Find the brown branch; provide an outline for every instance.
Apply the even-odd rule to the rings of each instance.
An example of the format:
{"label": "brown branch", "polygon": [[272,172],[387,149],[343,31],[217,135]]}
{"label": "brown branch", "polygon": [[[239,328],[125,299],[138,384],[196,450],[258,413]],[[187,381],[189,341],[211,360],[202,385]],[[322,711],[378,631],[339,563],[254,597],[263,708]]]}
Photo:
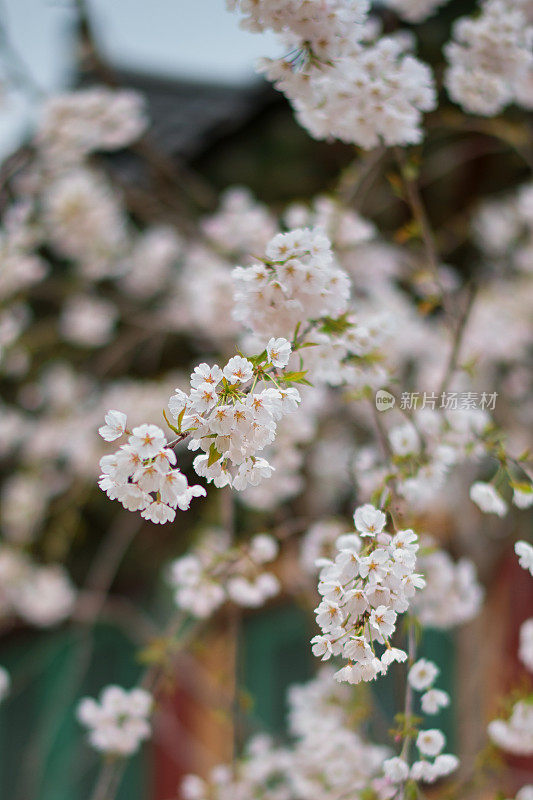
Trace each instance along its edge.
{"label": "brown branch", "polygon": [[[413,712],[413,689],[409,681],[407,672],[404,706],[404,725],[406,730]],[[407,663],[409,670],[415,662],[416,654],[416,639],[413,624],[410,624],[408,634],[408,659]],[[405,762],[408,762],[411,739],[411,735],[407,734],[404,739],[400,756]],[[397,796],[397,800],[404,800],[406,781],[403,781],[399,788]]]}
{"label": "brown branch", "polygon": [[100,593],[90,593],[81,591],[71,619],[84,625],[91,620],[93,607],[99,606],[98,618],[110,621],[119,625],[129,637],[133,641],[140,646],[145,646],[153,638],[157,636],[160,632],[154,621],[145,614],[140,612],[134,604],[124,597],[114,596],[110,597]]}
{"label": "brown branch", "polygon": [[[382,450],[389,472],[394,473],[393,459],[394,455],[385,429],[382,422],[380,415],[372,399],[369,399],[371,407],[376,430],[378,435],[378,440]],[[402,500],[397,490],[396,478],[391,474],[384,483],[383,489],[388,488],[391,496],[391,503],[388,510],[396,530],[400,529],[403,512],[398,506]],[[397,504],[393,512],[392,505],[394,501]],[[397,514],[398,520],[396,518]]]}
{"label": "brown branch", "polygon": [[122,770],[117,770],[117,763],[114,759],[106,761],[99,775],[93,792],[91,796],[91,800],[108,800],[115,794],[117,782],[122,776]]}
{"label": "brown branch", "polygon": [[453,338],[451,350],[442,381],[439,390],[439,395],[447,390],[450,382],[457,368],[460,351],[469,319],[471,314],[477,290],[477,286],[472,282],[468,288],[467,300],[460,318],[457,323]]}
{"label": "brown branch", "polygon": [[134,538],[141,528],[143,523],[142,519],[130,513],[120,513],[109,533],[105,538],[96,554],[85,582],[84,591],[88,593],[88,601],[84,609],[86,621],[95,621],[105,602],[105,598],[111,586],[126,552]]}
{"label": "brown branch", "polygon": [[432,275],[440,294],[440,298],[447,318],[447,324],[451,325],[454,318],[453,304],[445,287],[443,286],[439,270],[439,259],[436,238],[434,233],[416,181],[408,173],[405,153],[399,148],[394,149],[405,194],[405,200],[410,207],[414,219],[417,223],[424,247],[427,265]]}
{"label": "brown branch", "polygon": [[[358,157],[342,172],[341,177],[337,185],[336,192],[347,206],[356,204],[360,208],[361,202],[360,195],[374,182],[376,169],[381,163],[388,151],[383,147],[378,147],[365,153],[363,157]],[[359,203],[355,202],[359,197]]]}

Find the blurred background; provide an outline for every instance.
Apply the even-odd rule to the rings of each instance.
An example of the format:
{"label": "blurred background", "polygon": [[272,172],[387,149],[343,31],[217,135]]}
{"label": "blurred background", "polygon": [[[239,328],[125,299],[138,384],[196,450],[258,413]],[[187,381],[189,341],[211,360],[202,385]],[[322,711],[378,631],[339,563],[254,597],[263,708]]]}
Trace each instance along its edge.
{"label": "blurred background", "polygon": [[[95,83],[132,88],[144,94],[151,125],[142,146],[96,157],[98,167],[106,170],[124,198],[129,215],[139,230],[154,224],[172,224],[182,234],[218,208],[221,192],[234,185],[245,185],[277,214],[293,201],[305,202],[349,180],[354,157],[353,147],[314,141],[298,126],[284,98],[254,74],[255,59],[280,52],[275,39],[240,31],[237,16],[226,11],[223,0],[89,0],[83,4],[37,0],[4,0],[0,8],[0,62],[6,85],[0,108],[0,156],[5,159],[0,187],[1,210],[8,208],[12,180],[29,142],[44,94]],[[158,622],[169,616],[173,597],[161,577],[161,566],[184,551],[198,531],[217,524],[218,499],[179,517],[174,525],[157,528],[110,504],[94,485],[97,443],[85,452],[82,440],[76,456],[45,452],[52,444],[41,441],[38,458],[21,453],[18,438],[14,450],[6,448],[2,477],[8,482],[19,465],[33,482],[16,496],[16,508],[33,507],[41,482],[57,478],[57,490],[44,501],[37,534],[13,533],[13,487],[3,491],[3,535],[43,563],[64,563],[75,585],[86,587],[86,605],[51,633],[6,617],[0,649],[0,661],[14,676],[13,692],[0,709],[0,796],[16,800],[83,800],[89,796],[96,765],[72,710],[80,695],[95,696],[107,682],[131,687],[157,647]],[[313,633],[313,583],[297,580],[298,543],[289,540],[275,568],[290,589],[263,611],[238,613],[223,610],[190,654],[176,659],[176,684],[161,697],[154,740],[130,763],[119,797],[123,800],[169,800],[175,797],[180,776],[230,760],[250,732],[262,730],[284,737],[287,687],[314,674],[308,643]],[[149,330],[149,317],[140,301],[118,298],[105,281],[90,295],[113,300],[120,312],[116,339],[91,348],[52,333],[65,296],[76,283],[61,257],[41,247],[53,270],[29,292],[28,302],[39,325],[23,343],[32,353],[28,372],[7,371],[0,378],[4,400],[21,402],[25,412],[61,420],[81,409],[70,430],[75,439],[81,425],[91,426],[86,438],[94,437],[102,409],[120,406],[122,392],[128,393],[132,407],[151,408],[147,394],[163,399],[195,362],[216,357],[216,344],[198,328]],[[516,657],[519,623],[533,612],[533,598],[527,576],[517,567],[508,542],[493,536],[490,547],[471,545],[489,598],[480,623],[464,627],[458,635],[432,630],[425,635],[421,652],[441,664],[441,689],[457,690],[460,701],[436,720],[445,729],[451,752],[473,752],[492,708],[480,693],[480,684],[497,692],[509,687],[520,673]],[[504,192],[529,174],[521,154],[520,126],[512,121],[500,137],[481,123],[454,137],[436,119],[423,151],[426,201],[436,225],[447,227],[446,251],[457,271],[468,276],[475,268],[472,245],[464,236],[465,218],[481,197]],[[403,203],[391,197],[386,158],[357,208],[393,240],[409,218]],[[308,520],[312,486],[287,501],[281,513],[238,505],[236,516],[240,532],[257,532],[288,520]],[[453,0],[442,14],[423,25],[419,39],[429,61],[448,37],[452,18],[475,7],[469,0]],[[376,698],[383,716],[375,736],[385,738],[401,697],[400,674],[393,670]],[[424,519],[425,526],[454,553],[453,521],[440,510]],[[323,510],[349,518],[354,494],[345,486]],[[533,776],[531,761],[509,758],[518,780]],[[19,422],[4,417],[3,431],[6,441]],[[481,677],[471,669],[486,641]],[[105,609],[93,597],[112,587]],[[312,454],[305,452],[305,469],[312,473]],[[99,396],[88,410],[84,399]],[[381,10],[385,28],[393,20]],[[528,538],[527,529],[512,532]]]}

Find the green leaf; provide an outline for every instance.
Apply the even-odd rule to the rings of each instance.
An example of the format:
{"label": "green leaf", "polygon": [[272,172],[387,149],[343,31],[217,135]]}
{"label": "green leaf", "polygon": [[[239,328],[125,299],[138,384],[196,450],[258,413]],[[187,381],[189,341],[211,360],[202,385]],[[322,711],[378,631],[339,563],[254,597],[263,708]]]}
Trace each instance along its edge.
{"label": "green leaf", "polygon": [[[163,415],[168,426],[172,431],[178,435],[180,435],[181,431],[172,424],[169,420],[165,410],[163,408]],[[181,420],[183,418],[183,414],[185,409],[184,408],[180,414],[181,419],[179,417],[178,420],[178,424],[181,428]]]}
{"label": "green leaf", "polygon": [[411,158],[408,162],[404,164],[402,172],[406,180],[411,181],[417,180],[420,174],[420,163],[419,159]]}
{"label": "green leaf", "polygon": [[394,240],[400,244],[404,244],[415,238],[420,238],[422,234],[422,230],[420,224],[417,219],[413,219],[394,232]]}
{"label": "green leaf", "polygon": [[416,782],[411,780],[406,783],[405,788],[405,796],[406,800],[417,800],[419,793],[418,787]]}
{"label": "green leaf", "polygon": [[343,333],[351,327],[352,327],[352,323],[348,319],[348,314],[346,313],[337,318],[327,317],[323,318],[320,331],[325,333],[338,335]]}
{"label": "green leaf", "polygon": [[265,348],[259,355],[252,357],[248,357],[248,360],[252,362],[255,365],[261,364],[263,362],[267,360],[267,352]]}
{"label": "green leaf", "polygon": [[209,450],[209,454],[207,466],[211,466],[221,458],[221,454],[216,448],[214,443],[212,443]]}
{"label": "green leaf", "polygon": [[364,787],[359,794],[360,800],[377,800],[377,795],[375,791],[370,787]]}
{"label": "green leaf", "polygon": [[393,173],[388,173],[386,177],[390,185],[395,196],[399,198],[404,198],[404,189],[402,180],[400,175]]}
{"label": "green leaf", "polygon": [[146,647],[137,654],[137,660],[142,664],[158,664],[160,665],[164,663],[168,656],[168,649],[169,643],[167,637],[159,637],[153,639]]}
{"label": "green leaf", "polygon": [[521,482],[511,481],[510,484],[512,488],[520,491],[527,494],[533,494],[533,487],[530,483],[526,482]]}
{"label": "green leaf", "polygon": [[307,371],[295,371],[291,372],[287,372],[282,375],[283,379],[289,381],[295,381],[300,379],[305,376],[305,375]]}
{"label": "green leaf", "polygon": [[284,382],[289,383],[300,383],[311,386],[312,385],[305,377],[307,370],[297,371],[285,373],[281,376]]}

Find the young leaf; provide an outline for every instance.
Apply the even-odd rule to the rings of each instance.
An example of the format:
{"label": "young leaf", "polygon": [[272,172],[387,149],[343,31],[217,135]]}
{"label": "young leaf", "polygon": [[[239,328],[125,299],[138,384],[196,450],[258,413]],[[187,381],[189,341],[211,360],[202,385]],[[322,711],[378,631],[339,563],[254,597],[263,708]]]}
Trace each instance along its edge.
{"label": "young leaf", "polygon": [[216,448],[214,443],[212,443],[209,450],[209,454],[208,461],[207,465],[208,467],[212,465],[221,458],[221,454]]}
{"label": "young leaf", "polygon": [[[163,408],[163,415],[168,426],[172,431],[178,435],[181,435],[181,430],[175,427],[169,420],[165,410]],[[184,409],[183,409],[179,416],[178,421],[179,428],[181,428],[181,421],[183,417]]]}

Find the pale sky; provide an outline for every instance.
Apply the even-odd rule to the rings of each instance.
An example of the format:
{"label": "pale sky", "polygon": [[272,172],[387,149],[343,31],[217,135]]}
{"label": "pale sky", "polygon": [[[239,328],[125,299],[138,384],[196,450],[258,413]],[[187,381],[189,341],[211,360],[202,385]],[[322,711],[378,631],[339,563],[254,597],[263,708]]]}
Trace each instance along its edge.
{"label": "pale sky", "polygon": [[[259,56],[279,53],[279,46],[272,37],[247,33],[239,28],[237,15],[226,12],[225,0],[87,0],[104,56],[116,66],[157,75],[233,83],[245,83],[254,79],[253,64]],[[0,0],[0,19],[20,57],[35,81],[46,93],[68,85],[72,61],[72,43],[69,35],[70,25],[75,17],[70,0]],[[0,158],[15,147],[29,125],[36,109],[35,101],[17,93],[7,95],[0,108]]]}

